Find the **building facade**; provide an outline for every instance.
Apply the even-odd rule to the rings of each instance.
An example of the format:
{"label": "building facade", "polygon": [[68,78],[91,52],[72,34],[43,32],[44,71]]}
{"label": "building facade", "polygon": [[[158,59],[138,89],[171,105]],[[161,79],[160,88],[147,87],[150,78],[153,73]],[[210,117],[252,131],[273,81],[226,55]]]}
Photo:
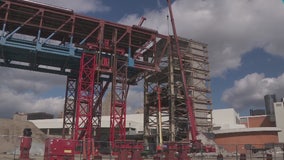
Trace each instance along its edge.
{"label": "building facade", "polygon": [[277,127],[283,129],[279,132],[278,133],[279,142],[284,143],[284,103],[282,102],[278,102],[274,103],[275,118],[276,126]]}
{"label": "building facade", "polygon": [[213,124],[214,128],[213,132],[215,135],[215,141],[219,146],[223,148],[228,152],[245,153],[252,148],[256,150],[263,150],[266,148],[265,145],[273,143],[279,143],[278,138],[278,134],[281,130],[281,128],[275,127],[275,122],[270,120],[270,116],[266,115],[249,116],[241,117],[240,118],[239,114],[232,108],[225,109],[213,110],[212,114],[213,116]]}

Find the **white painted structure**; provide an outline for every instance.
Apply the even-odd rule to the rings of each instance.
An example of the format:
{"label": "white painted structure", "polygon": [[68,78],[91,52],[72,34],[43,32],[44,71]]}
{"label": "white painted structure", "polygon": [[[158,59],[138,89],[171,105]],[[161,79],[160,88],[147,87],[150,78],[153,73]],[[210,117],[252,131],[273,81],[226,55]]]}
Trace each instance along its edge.
{"label": "white painted structure", "polygon": [[[213,127],[219,129],[223,130],[230,129],[242,128],[246,128],[244,124],[240,124],[240,118],[238,113],[232,108],[227,108],[229,109],[220,109],[214,110],[212,111],[213,119]],[[59,119],[53,119],[33,120],[29,120],[33,123],[40,129],[42,130],[46,130],[48,134],[50,129],[62,129],[63,125],[63,119],[61,118]],[[135,128],[137,134],[138,133],[143,133],[144,127],[143,129],[144,115],[142,114],[127,114],[126,119],[126,127],[129,128]],[[110,116],[102,116],[101,127],[105,128],[109,128],[110,126]]]}
{"label": "white painted structure", "polygon": [[278,102],[274,103],[274,111],[275,115],[276,127],[280,128],[281,129],[283,130],[280,132],[278,132],[278,139],[280,143],[284,143],[284,103],[282,102]]}
{"label": "white painted structure", "polygon": [[[214,130],[213,133],[218,134],[228,133],[235,132],[248,132],[271,131],[278,131],[279,133],[279,142],[284,142],[284,132],[279,131],[284,130],[284,106],[283,102],[276,102],[275,107],[276,127],[267,127],[247,128],[244,124],[240,124],[240,117],[238,113],[232,108],[222,109],[217,109],[212,111],[213,121],[213,126]],[[126,128],[133,128],[136,130],[128,133],[129,134],[143,133],[143,129],[144,115],[142,114],[127,114],[126,119]],[[47,130],[47,133],[49,133],[49,130],[56,129],[62,129],[63,123],[63,118],[59,119],[55,119],[33,120],[29,120],[32,122],[41,130]],[[101,127],[104,128],[110,128],[110,116],[102,116]]]}
{"label": "white painted structure", "polygon": [[[62,129],[63,125],[63,119],[61,118],[57,119],[50,119],[32,120],[28,120],[36,125],[38,128],[42,130],[46,129],[48,134],[50,129]],[[144,115],[142,114],[128,114],[126,117],[126,128],[135,128],[137,134],[138,133],[142,133],[144,128],[143,127]],[[110,116],[102,116],[101,125],[102,128],[109,128],[110,126]]]}
{"label": "white painted structure", "polygon": [[213,127],[216,129],[224,130],[225,129],[234,129],[241,128],[245,128],[247,127],[243,124],[240,124],[240,117],[238,113],[232,108],[228,108],[226,109],[217,109],[212,111],[213,123]]}
{"label": "white painted structure", "polygon": [[218,134],[233,133],[243,133],[248,132],[246,133],[259,132],[272,132],[270,131],[279,132],[282,130],[280,128],[274,127],[255,127],[253,128],[241,128],[227,129],[217,130],[213,131],[214,134]]}

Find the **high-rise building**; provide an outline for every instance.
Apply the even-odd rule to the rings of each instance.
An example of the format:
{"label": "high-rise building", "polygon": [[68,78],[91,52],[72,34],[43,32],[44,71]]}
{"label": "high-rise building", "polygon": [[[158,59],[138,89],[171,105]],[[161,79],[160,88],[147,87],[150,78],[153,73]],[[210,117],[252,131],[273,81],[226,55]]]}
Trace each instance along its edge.
{"label": "high-rise building", "polygon": [[275,94],[268,94],[270,95],[266,95],[264,96],[265,104],[266,114],[269,115],[274,115],[274,103],[276,102],[276,98]]}
{"label": "high-rise building", "polygon": [[265,103],[265,107],[266,115],[269,115],[270,119],[270,121],[274,122],[275,120],[274,104],[276,102],[276,98],[275,94],[268,94],[270,95],[265,95],[264,97]]}

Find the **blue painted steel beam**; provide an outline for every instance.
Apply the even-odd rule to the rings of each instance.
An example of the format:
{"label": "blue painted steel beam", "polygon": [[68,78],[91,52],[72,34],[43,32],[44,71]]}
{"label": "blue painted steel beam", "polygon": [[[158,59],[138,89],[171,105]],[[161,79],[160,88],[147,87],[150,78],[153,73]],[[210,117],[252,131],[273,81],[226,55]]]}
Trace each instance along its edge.
{"label": "blue painted steel beam", "polygon": [[[35,68],[40,65],[44,65],[54,67],[58,67],[62,70],[69,69],[78,71],[79,62],[83,49],[93,46],[92,50],[103,53],[116,54],[120,60],[126,61],[133,71],[127,77],[135,77],[140,73],[148,71],[157,71],[158,65],[155,68],[154,62],[148,61],[152,58],[157,58],[156,51],[156,46],[146,48],[150,41],[155,41],[155,45],[161,39],[165,39],[168,37],[160,34],[156,31],[144,28],[132,26],[132,27],[93,18],[77,15],[72,11],[60,8],[54,8],[46,5],[24,1],[5,0],[0,2],[3,7],[0,7],[1,14],[0,17],[0,23],[2,27],[2,32],[0,35],[0,47],[3,51],[0,55],[0,62],[2,58],[4,65],[8,65],[4,61],[13,63],[13,61],[24,62]],[[144,49],[148,50],[141,57],[136,58],[134,53]],[[114,43],[118,51],[117,53],[112,53]],[[115,30],[117,35],[117,40],[113,43]],[[28,68],[26,66],[18,65],[18,67]]]}

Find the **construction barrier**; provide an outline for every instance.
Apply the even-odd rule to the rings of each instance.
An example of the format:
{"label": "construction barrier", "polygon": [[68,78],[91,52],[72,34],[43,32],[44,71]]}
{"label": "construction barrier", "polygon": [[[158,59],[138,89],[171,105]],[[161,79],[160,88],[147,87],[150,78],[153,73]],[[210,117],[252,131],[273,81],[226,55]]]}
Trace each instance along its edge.
{"label": "construction barrier", "polygon": [[[237,145],[233,144],[229,145],[220,145],[216,146],[216,152],[211,152],[209,153],[204,150],[197,153],[189,153],[187,147],[190,146],[186,144],[180,145],[177,143],[165,143],[163,146],[163,150],[157,155],[156,148],[156,144],[149,144],[148,150],[146,150],[147,147],[143,146],[144,144],[133,141],[129,141],[127,144],[123,143],[120,144],[121,149],[116,150],[121,152],[120,159],[126,158],[131,159],[153,159],[162,160],[171,159],[176,160],[181,159],[181,150],[182,152],[183,158],[185,157],[191,160],[245,160],[284,160],[283,144],[270,144],[262,145],[264,144]],[[21,144],[22,136],[8,135],[0,135],[0,159],[6,160],[11,159],[19,159],[20,157]],[[29,154],[30,159],[40,160],[44,160],[45,144],[45,137],[40,137],[33,133],[32,137],[32,143],[31,148]],[[98,159],[107,160],[111,159],[114,160],[119,156],[110,154],[116,151],[111,149],[109,141],[96,141],[95,145],[99,146],[96,150],[92,151],[96,156],[93,157],[93,159],[100,160]],[[76,153],[73,160],[83,160],[84,156],[82,146],[81,148],[79,144],[75,149]],[[69,155],[71,150],[65,147],[65,149],[61,147],[59,150],[50,150],[52,154],[63,153],[65,152],[65,157]],[[53,141],[55,145],[55,143],[60,143],[68,147],[70,143],[81,144],[85,144],[81,141],[68,141],[60,140],[58,141]],[[125,153],[128,157],[123,157]],[[218,154],[222,154],[223,158]],[[53,146],[48,146],[51,148]],[[51,157],[51,154],[48,156]]]}

